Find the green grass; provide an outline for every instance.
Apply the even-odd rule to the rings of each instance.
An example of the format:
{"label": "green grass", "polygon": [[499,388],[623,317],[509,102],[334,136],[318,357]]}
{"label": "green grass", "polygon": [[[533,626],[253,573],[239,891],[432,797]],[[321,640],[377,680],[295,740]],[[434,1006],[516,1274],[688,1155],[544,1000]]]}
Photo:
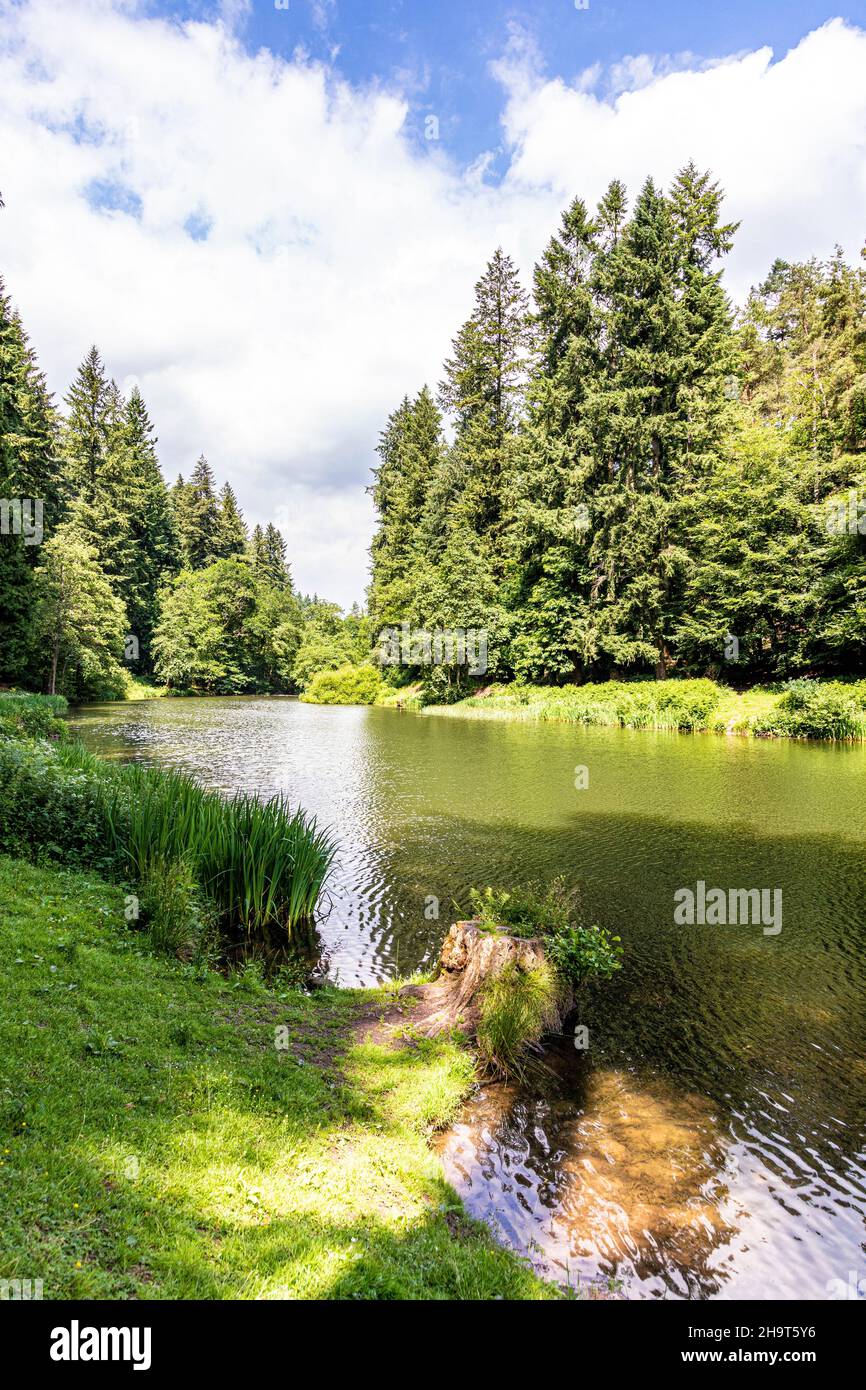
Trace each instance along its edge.
{"label": "green grass", "polygon": [[156,684],[151,680],[139,678],[126,671],[124,675],[124,692],[121,698],[126,701],[136,701],[158,699],[167,697],[169,693],[168,687]]}
{"label": "green grass", "polygon": [[774,686],[757,686],[740,693],[708,679],[671,679],[664,681],[614,681],[550,687],[520,684],[496,685],[452,705],[426,707],[425,715],[462,718],[500,718],[667,731],[701,732],[841,740],[866,740],[866,681],[795,680]]}
{"label": "green grass", "polygon": [[292,809],[282,796],[264,802],[243,793],[228,799],[203,788],[180,772],[101,762],[74,740],[52,746],[0,738],[0,850],[33,858],[49,856],[80,867],[93,867],[141,886],[152,876],[154,866],[186,865],[204,897],[214,906],[218,925],[226,935],[262,934],[272,928],[289,934],[312,918],[335,851],[330,836],[300,809]]}
{"label": "green grass", "polygon": [[375,702],[378,706],[414,712],[420,712],[424,707],[424,685],[420,682],[414,682],[407,685],[394,687],[384,683]]}
{"label": "green grass", "polygon": [[[229,979],[148,954],[146,937],[125,925],[121,891],[94,877],[0,858],[0,974],[3,992],[0,1039],[0,1278],[42,1278],[45,1298],[193,1298],[530,1299],[558,1296],[463,1212],[427,1144],[428,1130],[451,1117],[472,1079],[472,1059],[454,1040],[423,1041],[395,1050],[357,1041],[352,1023],[376,995],[328,989],[312,995],[268,992],[251,971]],[[275,1029],[286,1028],[287,1052],[275,1048]]]}
{"label": "green grass", "polygon": [[522,969],[513,960],[486,981],[482,991],[480,1016],[477,1032],[477,1044],[481,1060],[493,1074],[509,1077],[519,1076],[523,1071],[527,1048],[539,1042],[543,1035],[559,1025],[560,984],[550,963],[545,961],[530,969]]}

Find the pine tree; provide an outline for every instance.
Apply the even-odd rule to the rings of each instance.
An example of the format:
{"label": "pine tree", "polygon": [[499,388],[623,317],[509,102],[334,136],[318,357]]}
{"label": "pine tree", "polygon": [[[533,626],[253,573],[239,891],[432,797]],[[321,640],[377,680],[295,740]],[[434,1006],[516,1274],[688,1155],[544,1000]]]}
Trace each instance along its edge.
{"label": "pine tree", "polygon": [[136,484],[136,464],[129,448],[125,404],[116,383],[108,378],[99,351],[94,345],[81,363],[66,399],[67,411],[63,433],[63,446],[67,459],[73,496],[69,516],[84,544],[95,550],[100,567],[124,605],[133,592],[138,561],[135,530]]}
{"label": "pine tree", "polygon": [[264,530],[258,522],[253,530],[249,545],[249,554],[254,570],[261,572],[265,563],[266,555]]}
{"label": "pine tree", "polygon": [[641,665],[652,661],[659,678],[668,673],[674,629],[682,612],[689,557],[683,514],[684,497],[715,456],[726,420],[726,383],[733,360],[731,315],[713,264],[729,247],[734,228],[719,224],[720,191],[690,165],[679,177],[669,199],[648,179],[638,198],[632,218],[599,264],[598,293],[605,310],[605,376],[592,408],[598,457],[606,463],[607,480],[595,490],[597,520],[589,555],[598,572],[598,646],[617,665]]}
{"label": "pine tree", "polygon": [[[20,321],[0,279],[0,505],[4,506],[5,533],[0,539],[0,680],[24,684],[33,681],[33,639],[30,611],[33,600],[33,569],[39,563],[40,541],[48,540],[64,516],[66,498],[59,449],[58,421],[54,407]],[[14,505],[23,505],[29,521],[31,535],[15,534]]]}
{"label": "pine tree", "polygon": [[426,385],[413,402],[407,397],[390,417],[378,445],[379,462],[370,490],[380,523],[371,548],[373,567],[368,604],[374,631],[383,626],[418,620],[417,568],[420,556],[436,531],[443,531],[443,518],[434,516],[427,507],[429,490],[445,465],[446,452],[442,431],[442,418]]}
{"label": "pine tree", "polygon": [[151,639],[158,616],[158,592],[164,581],[180,568],[180,553],[167,489],[158,463],[154,430],[139,389],[135,386],[124,409],[124,437],[130,474],[130,509],[133,558],[131,568],[120,587],[120,595],[126,605],[131,631],[138,640],[140,670],[151,671]]}
{"label": "pine tree", "polygon": [[288,564],[286,543],[281,533],[273,523],[268,523],[263,531],[257,526],[258,538],[254,535],[255,572],[258,579],[278,590],[292,592],[292,582],[290,568]]}
{"label": "pine tree", "polygon": [[587,402],[600,369],[601,319],[593,295],[592,280],[598,229],[581,199],[574,199],[534,272],[533,365],[528,391],[528,407],[510,505],[509,548],[515,571],[509,599],[516,612],[517,628],[512,644],[512,662],[519,675],[545,680],[573,675],[593,653],[586,649],[589,577],[585,538],[590,528],[594,460]]}
{"label": "pine tree", "polygon": [[442,408],[452,414],[456,427],[455,449],[459,454],[464,477],[460,503],[467,521],[485,541],[485,549],[496,569],[501,566],[504,517],[504,495],[509,464],[509,452],[518,424],[526,369],[528,299],[511,258],[498,248],[475,287],[475,308],[453,342],[453,356],[445,363],[445,376],[438,395]]}
{"label": "pine tree", "polygon": [[220,510],[216,495],[213,472],[202,454],[197,461],[187,483],[179,476],[171,491],[174,520],[185,567],[192,570],[203,569],[218,557]]}
{"label": "pine tree", "polygon": [[245,555],[249,544],[248,532],[234,492],[227,481],[219,493],[219,512],[216,539],[216,553],[218,558],[227,558]]}

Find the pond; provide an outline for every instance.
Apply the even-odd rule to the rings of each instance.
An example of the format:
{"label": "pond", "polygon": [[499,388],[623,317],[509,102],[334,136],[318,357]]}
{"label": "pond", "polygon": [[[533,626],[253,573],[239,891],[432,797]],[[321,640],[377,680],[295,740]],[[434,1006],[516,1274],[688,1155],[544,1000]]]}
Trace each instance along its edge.
{"label": "pond", "polygon": [[[367,984],[431,966],[448,925],[473,884],[512,885],[562,875],[579,886],[587,915],[621,935],[625,954],[621,975],[593,993],[579,1021],[588,1033],[586,1050],[562,1037],[531,1085],[484,1088],[440,1145],[446,1170],[469,1206],[552,1277],[577,1282],[610,1278],[626,1297],[826,1298],[866,1292],[866,748],[425,716],[378,709],[315,707],[287,699],[191,699],[89,707],[75,713],[74,724],[88,746],[104,755],[180,767],[218,789],[285,793],[333,829],[341,845],[320,928],[331,977],[343,985]],[[675,922],[675,893],[699,887],[781,892],[781,931],[755,920],[719,926]]]}

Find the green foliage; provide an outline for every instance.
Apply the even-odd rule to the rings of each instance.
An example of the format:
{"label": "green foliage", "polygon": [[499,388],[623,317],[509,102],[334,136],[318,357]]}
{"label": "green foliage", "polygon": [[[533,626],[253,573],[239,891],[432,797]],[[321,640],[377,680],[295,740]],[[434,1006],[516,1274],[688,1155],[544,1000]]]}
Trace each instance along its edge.
{"label": "green foliage", "polygon": [[579,987],[593,977],[606,978],[621,967],[622,950],[619,936],[610,934],[606,929],[576,921],[580,913],[579,895],[576,890],[568,888],[563,877],[558,877],[545,888],[531,885],[513,890],[473,889],[470,895],[473,917],[484,932],[500,932],[522,938],[539,937],[543,942],[546,956],[560,980],[574,987]]}
{"label": "green foliage", "polygon": [[97,552],[86,542],[76,521],[64,524],[41,548],[40,563],[34,575],[34,633],[42,655],[40,664],[49,694],[64,693],[75,699],[100,698],[123,695],[125,678],[122,662],[128,620],[125,607],[114,591],[99,564]]}
{"label": "green foliage", "polygon": [[790,682],[785,688],[774,710],[768,714],[753,721],[753,731],[762,734],[778,734],[783,736],[843,740],[866,740],[866,681],[845,684],[840,682],[818,682],[800,679]]}
{"label": "green foliage", "polygon": [[334,670],[346,665],[359,665],[368,663],[370,654],[370,622],[356,609],[344,617],[339,606],[314,598],[301,600],[302,628],[292,670],[293,679],[303,690],[317,673]]}
{"label": "green foliage", "polygon": [[357,666],[346,664],[334,670],[314,673],[301,696],[302,701],[315,704],[342,705],[370,705],[375,704],[383,686],[381,675],[372,664]]}
{"label": "green foliage", "polygon": [[107,841],[102,782],[87,766],[78,765],[73,750],[69,750],[69,762],[65,757],[67,750],[64,745],[30,744],[0,737],[0,852],[23,857],[56,860],[75,866],[90,866],[103,870],[119,867]]}
{"label": "green foliage", "polygon": [[180,474],[171,492],[174,524],[178,537],[185,569],[196,570],[209,566],[222,556],[227,537],[225,507],[222,516],[216,493],[214,474],[206,458],[201,454],[194,467],[187,483]]}
{"label": "green foliage", "polygon": [[200,955],[207,944],[209,927],[212,923],[214,912],[201,893],[191,866],[185,860],[168,860],[157,855],[148,860],[142,871],[139,894],[141,918],[149,933],[154,950],[173,955]]}
{"label": "green foliage", "polygon": [[427,710],[430,714],[455,717],[506,718],[685,732],[703,731],[827,739],[863,739],[863,682],[836,682],[802,678],[781,686],[753,687],[741,693],[707,680],[683,680],[614,682],[576,687],[539,687],[518,683],[494,687],[483,694],[462,700],[458,704]]}
{"label": "green foliage", "polygon": [[[42,505],[42,539],[49,539],[64,516],[66,504],[57,415],[34,353],[0,278],[0,501],[29,499],[31,524],[37,523],[36,504]],[[39,556],[39,544],[28,544],[25,536],[10,532],[0,536],[0,681],[30,685],[34,652],[32,628],[33,572]]]}
{"label": "green foliage", "polygon": [[535,884],[512,890],[495,890],[489,886],[482,890],[473,888],[470,893],[472,915],[482,930],[491,932],[504,931],[511,935],[526,938],[538,936],[567,927],[573,910],[574,896],[568,892],[563,878],[557,878],[547,889],[541,889]]}
{"label": "green foliage", "polygon": [[0,695],[0,735],[12,738],[64,738],[67,734],[67,726],[61,716],[67,712],[68,704],[63,696],[38,696],[21,693],[2,693]]}
{"label": "green foliage", "polygon": [[481,992],[479,1020],[476,1037],[477,1048],[483,1064],[494,1073],[505,1076],[519,1075],[523,1069],[527,1049],[538,1042],[558,1021],[558,1002],[560,990],[554,970],[546,961],[530,969],[523,969],[513,960],[486,981]]}
{"label": "green foliage", "polygon": [[469,697],[457,710],[512,714],[516,717],[578,724],[666,730],[694,731],[709,728],[715,709],[724,695],[724,688],[707,679],[644,681],[590,683],[580,686],[545,687],[519,684],[495,689],[483,696]]}
{"label": "green foliage", "polygon": [[578,988],[591,979],[608,977],[621,968],[622,958],[621,938],[596,925],[570,924],[564,928],[551,931],[545,938],[545,947],[548,957],[558,976]]}
{"label": "green foliage", "polygon": [[223,931],[262,934],[270,928],[289,932],[312,918],[335,851],[330,837],[299,809],[293,811],[282,796],[264,802],[240,793],[227,800],[202,788],[182,774],[130,765],[105,778],[102,802],[108,839],[125,871],[138,882],[146,876],[153,858],[169,863],[183,861],[191,867],[201,892],[215,904]]}
{"label": "green foliage", "polygon": [[312,919],[335,851],[331,838],[303,813],[278,797],[264,803],[242,793],[228,800],[204,789],[183,774],[131,765],[117,767],[100,762],[75,743],[55,747],[28,745],[4,739],[0,741],[0,849],[9,853],[51,858],[110,871],[133,884],[160,883],[170,871],[176,891],[184,870],[158,867],[186,865],[202,898],[213,903],[221,930],[227,935],[289,932]]}
{"label": "green foliage", "polygon": [[227,694],[269,689],[291,690],[302,619],[297,601],[289,589],[272,587],[245,559],[234,556],[198,570],[184,570],[161,594],[161,614],[153,640],[156,675],[172,688]]}

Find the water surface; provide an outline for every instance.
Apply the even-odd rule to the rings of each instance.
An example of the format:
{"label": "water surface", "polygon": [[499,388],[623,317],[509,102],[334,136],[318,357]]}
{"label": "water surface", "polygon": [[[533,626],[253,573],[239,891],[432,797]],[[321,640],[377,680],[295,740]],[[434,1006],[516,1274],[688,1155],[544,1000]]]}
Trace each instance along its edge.
{"label": "water surface", "polygon": [[[432,965],[445,930],[472,884],[512,884],[561,875],[580,884],[586,912],[623,936],[626,968],[582,1006],[590,1047],[584,1056],[562,1039],[544,1079],[517,1092],[490,1087],[475,1100],[442,1150],[447,1169],[473,1209],[557,1278],[617,1278],[628,1296],[824,1298],[866,1271],[866,968],[864,748],[418,716],[380,709],[322,708],[279,699],[200,699],[89,707],[74,717],[85,742],[102,754],[182,767],[222,791],[285,792],[334,829],[341,847],[321,931],[333,976],[345,985],[369,983]],[[677,927],[673,919],[673,893],[702,881],[713,887],[782,889],[783,931],[767,937],[759,925]],[[589,786],[575,790],[577,766],[588,768]]]}

